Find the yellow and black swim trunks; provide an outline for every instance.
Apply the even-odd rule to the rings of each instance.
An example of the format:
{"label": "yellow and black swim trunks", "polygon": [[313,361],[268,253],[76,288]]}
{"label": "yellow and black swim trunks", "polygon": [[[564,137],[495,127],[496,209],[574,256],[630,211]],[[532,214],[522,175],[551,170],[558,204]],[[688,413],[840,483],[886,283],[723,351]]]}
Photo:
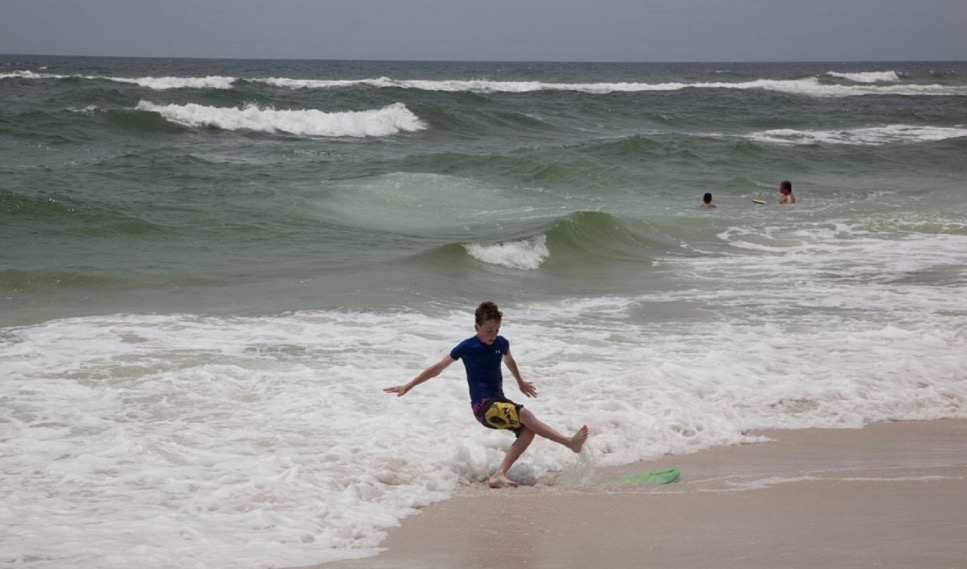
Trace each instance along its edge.
{"label": "yellow and black swim trunks", "polygon": [[507,399],[486,399],[472,404],[472,409],[477,420],[483,425],[489,428],[510,430],[519,436],[522,426],[519,420],[519,412],[523,406]]}

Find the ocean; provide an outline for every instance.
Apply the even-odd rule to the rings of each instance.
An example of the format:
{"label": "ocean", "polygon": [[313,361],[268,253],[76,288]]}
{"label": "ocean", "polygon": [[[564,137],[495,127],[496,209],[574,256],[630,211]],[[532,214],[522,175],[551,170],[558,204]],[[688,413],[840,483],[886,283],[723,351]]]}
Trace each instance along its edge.
{"label": "ocean", "polygon": [[[0,562],[21,568],[259,568],[296,566],[375,554],[387,530],[420,508],[487,479],[514,437],[479,426],[472,417],[461,364],[397,399],[381,389],[404,383],[473,333],[473,310],[483,299],[498,302],[515,359],[541,396],[525,402],[507,373],[506,392],[563,433],[588,423],[592,435],[582,455],[537,439],[510,474],[525,483],[554,492],[585,485],[596,468],[757,440],[754,429],[854,428],[876,421],[967,417],[967,62],[617,64],[191,60],[0,56]],[[778,183],[791,179],[797,204],[777,206]],[[697,208],[709,191],[716,209]]]}

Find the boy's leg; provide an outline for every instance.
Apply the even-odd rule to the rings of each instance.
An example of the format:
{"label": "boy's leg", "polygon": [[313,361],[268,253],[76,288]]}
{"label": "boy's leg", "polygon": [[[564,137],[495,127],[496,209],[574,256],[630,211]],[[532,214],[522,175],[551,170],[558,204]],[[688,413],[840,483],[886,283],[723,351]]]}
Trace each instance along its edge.
{"label": "boy's leg", "polygon": [[517,487],[518,483],[507,477],[507,473],[516,461],[530,445],[536,433],[524,427],[515,441],[508,450],[505,456],[497,470],[491,477],[488,483],[491,488],[513,487]]}
{"label": "boy's leg", "polygon": [[589,431],[586,425],[582,427],[570,437],[565,436],[555,430],[541,421],[532,413],[527,408],[521,408],[519,415],[519,421],[528,430],[537,435],[551,440],[567,447],[576,453],[580,452],[588,436]]}
{"label": "boy's leg", "polygon": [[498,469],[490,478],[488,483],[491,488],[517,487],[518,483],[510,479],[507,475],[508,471],[530,445],[536,434],[567,447],[576,453],[580,452],[588,437],[588,429],[586,425],[582,427],[570,437],[564,436],[538,419],[527,408],[521,408],[519,412],[519,421],[523,427],[518,437],[508,450]]}

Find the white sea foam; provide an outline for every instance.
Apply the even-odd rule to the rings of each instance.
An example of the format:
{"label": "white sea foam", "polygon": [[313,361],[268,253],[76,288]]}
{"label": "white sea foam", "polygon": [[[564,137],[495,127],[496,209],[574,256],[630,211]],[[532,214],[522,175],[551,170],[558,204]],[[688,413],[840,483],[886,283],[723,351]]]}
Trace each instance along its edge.
{"label": "white sea foam", "polygon": [[817,130],[775,129],[751,133],[745,137],[759,142],[784,145],[823,144],[869,146],[876,146],[888,144],[904,144],[930,142],[967,137],[967,126],[942,127],[895,124],[882,126],[841,130]]}
{"label": "white sea foam", "polygon": [[38,80],[45,79],[56,79],[69,77],[69,76],[44,73],[39,73],[28,70],[20,70],[8,72],[0,73],[0,79],[34,79]]}
{"label": "white sea foam", "polygon": [[953,87],[931,84],[881,85],[835,85],[823,84],[816,78],[807,78],[796,80],[759,80],[742,83],[719,83],[695,85],[707,88],[756,89],[816,97],[843,97],[873,95],[922,96],[961,96],[967,94],[967,89],[960,87]]}
{"label": "white sea foam", "polygon": [[147,77],[135,78],[101,77],[115,82],[136,84],[143,87],[155,90],[186,89],[231,89],[237,78],[220,76],[208,76],[204,77]]}
{"label": "white sea foam", "polygon": [[633,83],[546,83],[535,81],[452,80],[397,80],[385,77],[370,79],[348,80],[324,80],[273,78],[259,79],[254,81],[289,88],[338,88],[364,86],[379,88],[394,88],[446,92],[513,93],[525,93],[549,90],[561,90],[594,93],[608,93],[617,91],[676,90],[684,87],[683,83],[655,84]]}
{"label": "white sea foam", "polygon": [[531,270],[537,270],[550,254],[546,244],[546,236],[541,235],[532,239],[488,245],[478,244],[470,244],[465,246],[468,253],[474,258],[482,262],[514,269]]}
{"label": "white sea foam", "polygon": [[[470,414],[463,371],[458,363],[401,399],[382,393],[382,387],[403,383],[473,332],[472,306],[451,307],[492,282],[505,316],[503,326],[525,378],[535,382],[541,397],[525,403],[546,422],[567,433],[587,422],[593,434],[582,457],[542,440],[535,441],[511,474],[541,487],[580,484],[588,468],[754,440],[742,434],[753,428],[856,427],[875,420],[967,418],[966,245],[962,210],[943,170],[921,179],[944,193],[917,190],[890,203],[905,182],[883,183],[882,194],[855,206],[815,176],[794,207],[754,207],[725,191],[715,216],[701,215],[701,240],[690,239],[697,215],[688,197],[647,184],[625,191],[626,182],[605,180],[589,193],[568,190],[569,184],[529,191],[527,180],[471,173],[472,168],[435,168],[456,174],[394,172],[372,176],[369,157],[384,155],[380,144],[359,158],[362,170],[337,168],[338,180],[324,181],[328,167],[308,168],[308,177],[256,181],[268,207],[326,210],[319,217],[344,226],[368,246],[369,229],[417,236],[400,247],[373,247],[375,259],[432,252],[455,243],[515,244],[540,256],[536,242],[508,235],[537,235],[575,211],[610,210],[623,225],[663,237],[646,255],[655,261],[633,273],[602,262],[600,273],[588,275],[588,265],[561,263],[546,272],[458,262],[413,278],[427,289],[399,297],[410,308],[270,313],[287,302],[268,303],[277,278],[330,280],[341,277],[305,240],[286,235],[279,250],[308,256],[299,271],[272,264],[259,274],[230,268],[231,258],[209,275],[186,272],[158,282],[156,268],[184,252],[171,238],[161,242],[159,266],[146,259],[148,272],[95,288],[64,283],[36,290],[37,315],[75,312],[89,292],[96,312],[133,288],[155,308],[169,302],[209,306],[213,314],[105,314],[0,328],[0,560],[22,569],[77,567],[296,567],[375,551],[383,532],[418,507],[449,496],[457,486],[485,480],[514,437],[479,427]],[[497,138],[471,151],[477,159],[506,142]],[[593,291],[605,279],[621,280],[609,297]],[[77,266],[97,267],[99,257],[80,257]],[[228,300],[211,305],[204,300],[225,290]],[[45,147],[44,166],[63,159]],[[194,136],[168,151],[184,155]],[[329,293],[326,284],[294,294]],[[239,307],[249,316],[218,316]],[[199,106],[202,118],[222,110]],[[508,396],[520,396],[508,380]]]}
{"label": "white sea foam", "polygon": [[900,75],[895,71],[863,72],[858,72],[846,73],[830,71],[826,73],[828,76],[847,80],[859,83],[897,82],[900,81]]}
{"label": "white sea foam", "polygon": [[282,110],[250,104],[242,108],[236,107],[229,108],[208,106],[191,103],[183,105],[172,104],[160,105],[141,100],[137,106],[138,110],[158,113],[171,122],[191,127],[213,126],[227,130],[245,130],[274,133],[281,132],[305,136],[350,137],[381,137],[426,129],[425,124],[400,102],[376,110],[337,112],[329,113],[317,110]]}
{"label": "white sea foam", "polygon": [[[842,287],[852,294],[871,290],[850,288],[853,284],[882,285],[916,279],[917,275],[939,270],[950,270],[952,278],[959,274],[967,280],[967,274],[960,267],[967,263],[967,236],[954,234],[925,234],[909,230],[919,222],[893,218],[878,229],[833,220],[793,230],[772,225],[754,231],[734,227],[719,236],[736,248],[770,252],[776,256],[756,257],[743,256],[699,259],[695,263],[718,274],[723,271],[760,281],[770,274],[782,276],[776,278],[792,281],[808,281],[812,286],[804,288],[802,295],[816,294],[814,301],[835,303],[842,299],[841,295],[829,295],[829,287]],[[916,296],[898,304],[897,309],[909,304],[921,309],[920,301],[935,303],[936,309],[955,308],[957,301],[947,297],[951,289],[923,286]],[[851,305],[874,309],[882,303],[882,296],[860,296],[848,299]],[[888,291],[903,295],[910,294],[907,286],[896,289],[886,287]],[[781,290],[785,288],[764,287],[768,290]]]}
{"label": "white sea foam", "polygon": [[96,105],[91,104],[83,108],[69,108],[68,112],[83,114],[93,114],[97,112],[103,110]]}
{"label": "white sea foam", "polygon": [[277,77],[252,79],[252,83],[261,83],[283,88],[302,89],[316,89],[337,88],[361,86],[389,87],[397,84],[389,78],[340,80],[329,80]]}

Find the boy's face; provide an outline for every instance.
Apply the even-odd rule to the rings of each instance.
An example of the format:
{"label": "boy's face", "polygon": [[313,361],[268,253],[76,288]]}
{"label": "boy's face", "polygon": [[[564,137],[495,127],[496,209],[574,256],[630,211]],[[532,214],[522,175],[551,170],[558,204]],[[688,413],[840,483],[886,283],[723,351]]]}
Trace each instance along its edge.
{"label": "boy's face", "polygon": [[481,324],[476,324],[475,327],[478,339],[486,345],[491,345],[495,340],[499,332],[500,325],[500,321],[496,320],[488,320]]}

